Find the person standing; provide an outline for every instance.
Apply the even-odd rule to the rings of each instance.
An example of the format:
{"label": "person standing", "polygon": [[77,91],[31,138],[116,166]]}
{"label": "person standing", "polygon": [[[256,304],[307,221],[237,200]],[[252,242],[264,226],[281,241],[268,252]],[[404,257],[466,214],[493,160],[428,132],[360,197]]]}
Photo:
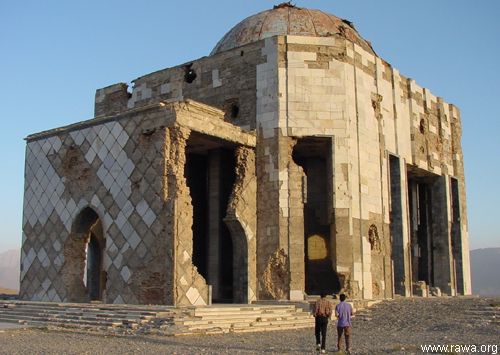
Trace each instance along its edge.
{"label": "person standing", "polygon": [[[328,321],[332,313],[332,306],[330,302],[326,298],[326,293],[322,292],[318,301],[317,300],[314,307],[315,327],[315,333],[317,348],[318,351],[321,350],[321,353],[325,353],[326,337]],[[320,333],[321,335],[321,344],[320,341]]]}
{"label": "person standing", "polygon": [[346,350],[347,353],[350,353],[351,346],[351,329],[352,331],[351,317],[353,312],[352,307],[349,303],[345,302],[346,298],[346,294],[340,294],[340,303],[336,305],[335,310],[335,314],[337,318],[337,331],[338,335],[337,348],[339,352],[341,349],[341,339],[343,334],[345,336]]}

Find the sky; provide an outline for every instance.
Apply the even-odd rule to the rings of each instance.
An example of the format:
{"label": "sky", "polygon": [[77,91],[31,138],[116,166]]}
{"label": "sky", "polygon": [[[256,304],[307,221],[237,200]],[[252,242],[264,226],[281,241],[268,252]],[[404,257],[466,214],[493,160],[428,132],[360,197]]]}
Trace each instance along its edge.
{"label": "sky", "polygon": [[[76,1],[0,0],[0,118],[2,126],[0,144],[0,189],[2,201],[0,205],[0,251],[21,247],[24,176],[25,137],[30,134],[92,118],[95,90],[119,82],[130,82],[139,76],[196,59],[208,55],[220,38],[236,24],[250,15],[272,8],[279,0],[156,1],[96,0]],[[464,153],[470,245],[472,249],[500,246],[500,179],[500,20],[500,0],[438,0],[403,1],[399,0],[348,0],[300,1],[292,2],[298,6],[318,9],[352,21],[362,36],[370,41],[378,54],[405,75],[461,109],[463,130],[462,144]]]}

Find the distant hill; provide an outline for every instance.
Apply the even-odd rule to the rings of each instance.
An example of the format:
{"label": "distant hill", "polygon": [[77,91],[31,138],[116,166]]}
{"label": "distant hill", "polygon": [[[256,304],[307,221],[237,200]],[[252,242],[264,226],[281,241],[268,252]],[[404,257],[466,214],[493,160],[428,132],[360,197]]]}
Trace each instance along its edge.
{"label": "distant hill", "polygon": [[19,290],[20,264],[20,249],[13,249],[15,250],[10,250],[0,253],[0,289],[3,288],[15,290]]}
{"label": "distant hill", "polygon": [[472,288],[472,293],[487,296],[500,296],[500,248],[486,248],[484,249],[478,249],[470,251],[471,266]]}

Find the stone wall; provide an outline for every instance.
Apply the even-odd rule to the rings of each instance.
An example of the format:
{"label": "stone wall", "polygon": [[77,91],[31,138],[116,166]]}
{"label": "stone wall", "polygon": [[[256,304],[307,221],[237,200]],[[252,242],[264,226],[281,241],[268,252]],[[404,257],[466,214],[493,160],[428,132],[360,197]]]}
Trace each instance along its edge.
{"label": "stone wall", "polygon": [[168,303],[172,301],[171,286],[172,255],[168,251],[172,244],[165,236],[165,201],[163,197],[165,164],[163,154],[165,138],[159,131],[151,132],[146,127],[149,119],[156,120],[160,112],[151,108],[146,108],[140,112],[131,113],[119,119],[109,119],[91,122],[64,131],[28,137],[26,160],[21,283],[21,299],[56,301],[85,301],[87,296],[83,293],[75,299],[67,282],[60,276],[75,263],[81,263],[78,273],[73,278],[83,280],[83,260],[70,253],[67,245],[72,242],[72,230],[75,219],[83,209],[90,208],[99,216],[105,236],[105,245],[102,266],[107,278],[103,300],[109,303]]}
{"label": "stone wall", "polygon": [[[391,238],[389,224],[390,198],[388,152],[402,158],[403,168],[399,183],[404,195],[406,190],[406,165],[413,165],[436,175],[452,175],[463,181],[463,174],[453,167],[452,143],[459,141],[453,139],[451,132],[450,106],[413,81],[402,76],[386,62],[350,42],[338,37],[326,38],[311,38],[288,36],[278,40],[279,92],[280,117],[277,121],[283,136],[303,137],[314,136],[334,136],[334,211],[334,252],[336,256],[336,269],[346,289],[355,297],[372,298],[392,296]],[[407,205],[403,203],[401,213],[403,256],[409,252]],[[376,228],[381,247],[374,248],[369,234]],[[445,229],[435,230],[443,241],[450,232]],[[405,292],[409,292],[411,280],[407,271],[405,276]],[[403,258],[405,270],[410,268],[409,259]],[[459,268],[468,269],[468,263],[463,263]],[[280,198],[280,207],[286,207],[284,200]],[[448,269],[443,271],[450,277],[452,271]]]}
{"label": "stone wall", "polygon": [[[186,102],[169,105],[159,104],[130,110],[118,115],[99,118],[27,137],[21,284],[22,299],[53,301],[90,301],[89,289],[85,285],[85,247],[92,232],[102,243],[102,281],[101,300],[110,303],[169,304],[207,304],[209,300],[208,286],[192,264],[192,205],[184,174],[186,141],[193,127],[202,133],[211,133],[219,139],[229,138],[231,144],[255,145],[255,137],[224,121],[222,112],[193,102]],[[251,200],[253,170],[247,166],[248,174],[243,192],[250,204]],[[250,234],[255,235],[255,224],[248,211],[243,213]],[[199,120],[203,120],[205,124],[200,127]],[[255,284],[255,272],[251,280]]]}
{"label": "stone wall", "polygon": [[[127,95],[127,86],[123,84],[116,84],[96,91],[96,116],[139,107],[162,101],[169,102],[183,101],[187,99],[192,99],[210,105],[223,111],[225,120],[248,130],[255,129],[255,119],[257,112],[256,96],[257,76],[257,66],[266,60],[261,51],[262,41],[245,46],[245,48],[228,51],[208,57],[204,57],[178,66],[161,70],[138,78],[133,81],[133,87],[128,89],[131,93]],[[187,74],[190,70],[196,77],[188,83]]]}

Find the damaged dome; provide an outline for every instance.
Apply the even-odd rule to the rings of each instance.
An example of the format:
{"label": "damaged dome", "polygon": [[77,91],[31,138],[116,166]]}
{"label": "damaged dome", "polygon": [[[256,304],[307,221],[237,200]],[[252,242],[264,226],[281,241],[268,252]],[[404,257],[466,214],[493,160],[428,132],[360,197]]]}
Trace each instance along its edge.
{"label": "damaged dome", "polygon": [[277,35],[288,35],[305,36],[326,37],[338,34],[357,44],[369,52],[375,54],[369,42],[362,38],[356,30],[351,22],[321,11],[297,7],[288,3],[283,3],[270,10],[264,11],[249,17],[245,19],[232,28],[217,44],[212,51],[211,55],[242,46],[254,42]]}

